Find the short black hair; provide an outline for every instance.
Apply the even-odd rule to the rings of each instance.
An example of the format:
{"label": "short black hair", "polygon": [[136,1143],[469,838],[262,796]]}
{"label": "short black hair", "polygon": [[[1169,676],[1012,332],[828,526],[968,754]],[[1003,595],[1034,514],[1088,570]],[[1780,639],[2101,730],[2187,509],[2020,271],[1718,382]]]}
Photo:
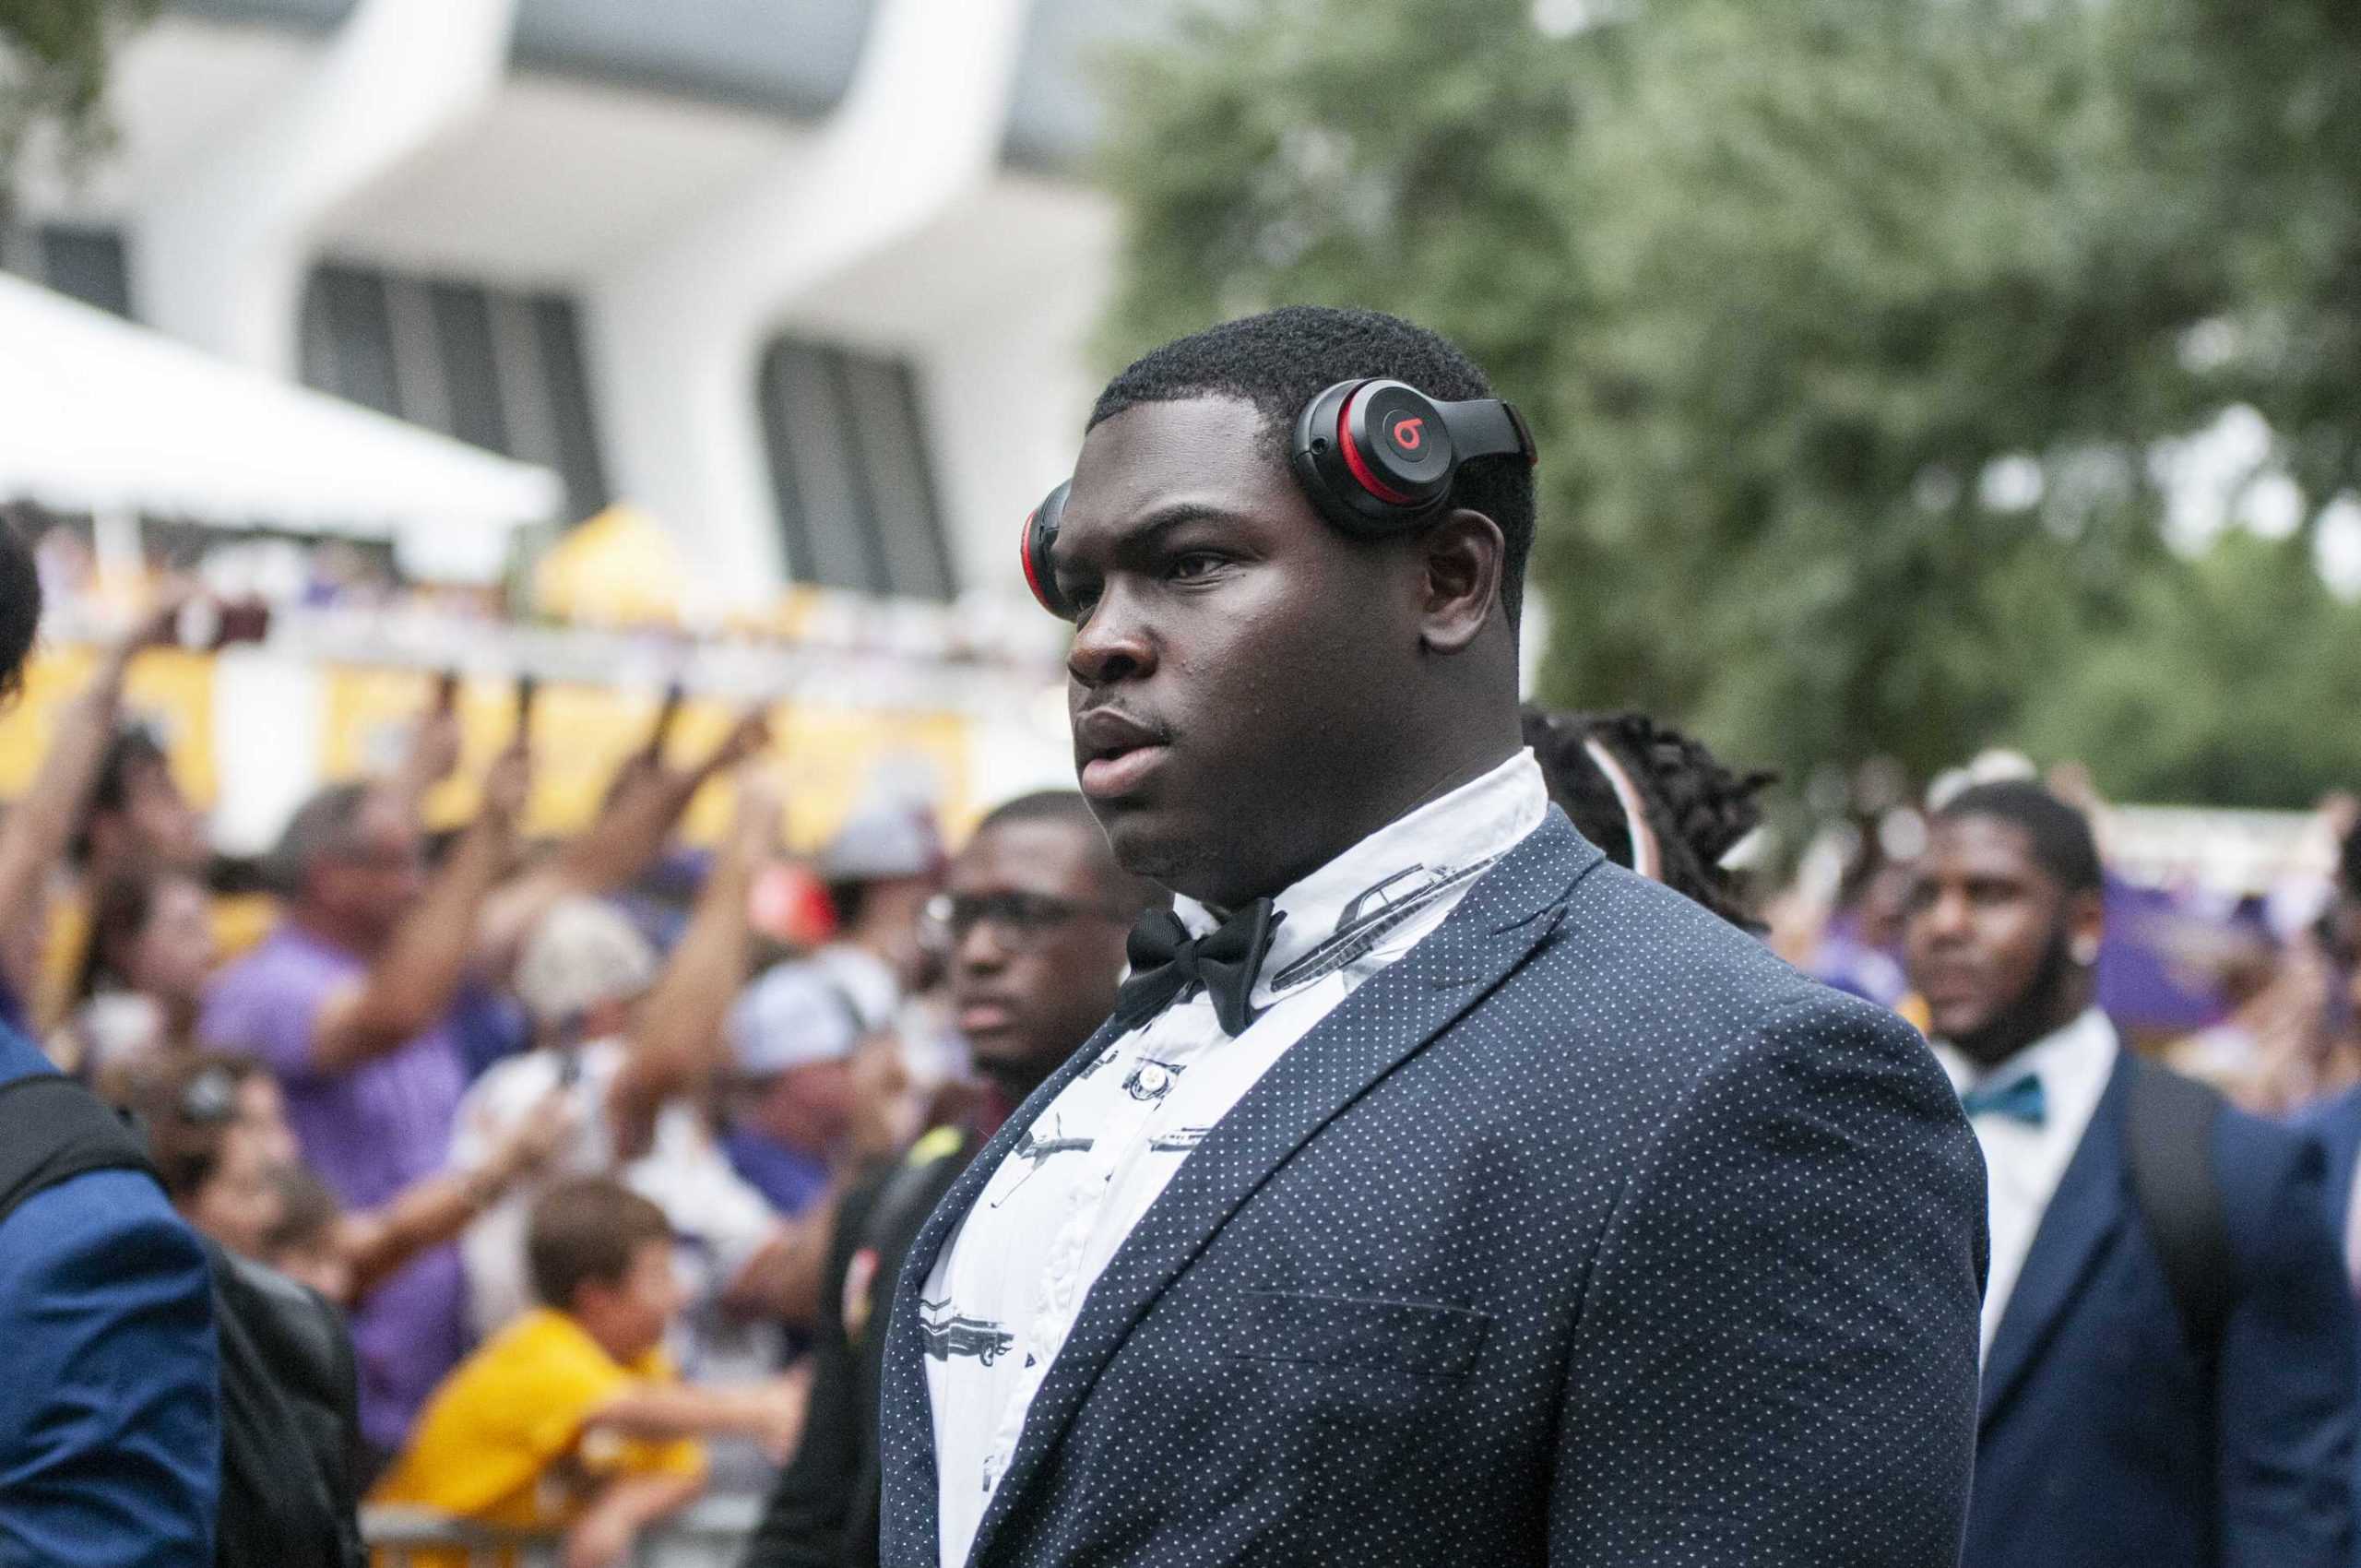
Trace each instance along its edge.
{"label": "short black hair", "polygon": [[2087,816],[2036,782],[2027,779],[2008,779],[1970,786],[1947,801],[1933,813],[1937,823],[1981,817],[2010,824],[2024,833],[2036,861],[2068,895],[2098,890],[2103,886],[2102,862]]}
{"label": "short black hair", "polygon": [[1003,825],[1043,822],[1070,826],[1088,837],[1096,849],[1097,878],[1101,895],[1109,904],[1131,915],[1169,904],[1169,893],[1157,884],[1123,870],[1086,798],[1076,790],[1043,790],[1014,797],[992,809],[977,824],[976,835]]}
{"label": "short black hair", "polygon": [[1593,740],[1608,750],[1629,775],[1658,845],[1665,884],[1743,930],[1759,931],[1738,879],[1720,864],[1724,857],[1762,821],[1758,796],[1777,776],[1762,769],[1740,774],[1723,765],[1703,742],[1642,712],[1551,714],[1527,707],[1523,715],[1525,742],[1534,750],[1551,797],[1586,837],[1625,868],[1635,865],[1636,852],[1621,798],[1588,751]]}
{"label": "short black hair", "polygon": [[31,515],[18,508],[0,509],[0,702],[15,697],[21,689],[25,667],[32,651],[42,608],[42,592],[35,558],[23,531]]}
{"label": "short black hair", "polygon": [[[1372,377],[1398,378],[1440,401],[1460,401],[1497,396],[1481,369],[1455,345],[1430,330],[1378,311],[1311,306],[1289,306],[1214,326],[1153,350],[1118,374],[1102,391],[1088,421],[1089,429],[1139,404],[1223,395],[1251,402],[1262,414],[1264,454],[1286,469],[1293,427],[1304,408],[1323,390],[1340,382]],[[1452,503],[1490,517],[1502,531],[1506,546],[1501,597],[1509,623],[1517,624],[1536,519],[1531,466],[1512,455],[1471,460],[1459,470]]]}

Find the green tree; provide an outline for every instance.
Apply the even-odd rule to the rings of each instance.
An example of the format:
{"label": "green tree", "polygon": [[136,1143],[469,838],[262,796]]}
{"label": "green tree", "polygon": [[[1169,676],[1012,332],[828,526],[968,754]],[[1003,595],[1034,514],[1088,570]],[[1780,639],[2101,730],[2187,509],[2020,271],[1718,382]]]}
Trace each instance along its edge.
{"label": "green tree", "polygon": [[[2252,44],[2225,0],[2155,0],[2142,8],[2000,0],[1660,0],[1591,10],[1615,19],[1551,38],[1516,0],[1466,0],[1444,30],[1406,0],[1202,12],[1122,80],[1109,173],[1130,216],[1128,268],[1109,336],[1110,355],[1241,310],[1290,300],[1374,304],[1430,322],[1466,345],[1533,416],[1543,444],[1544,531],[1535,576],[1555,615],[1544,695],[1586,705],[1632,701],[1685,719],[1731,752],[1806,776],[1818,764],[1892,754],[1922,776],[1983,744],[2021,739],[2031,694],[2071,684],[2099,650],[2158,636],[2150,581],[2185,592],[2191,569],[2165,550],[2152,450],[2243,399],[2285,433],[2281,454],[2313,510],[2355,480],[2353,357],[2325,362],[2311,334],[2350,342],[2361,275],[2350,177],[2356,27],[2328,3],[2273,5],[2270,43]],[[2188,746],[2142,777],[2170,794],[2221,787],[2224,776]],[[2182,695],[2193,714],[2284,699],[2220,684]],[[2245,798],[2287,798],[2284,788],[2248,773]]]}
{"label": "green tree", "polygon": [[5,207],[14,171],[29,133],[38,125],[54,125],[68,160],[87,156],[104,146],[109,133],[102,108],[107,71],[114,46],[127,30],[152,18],[161,0],[0,0],[0,208]]}

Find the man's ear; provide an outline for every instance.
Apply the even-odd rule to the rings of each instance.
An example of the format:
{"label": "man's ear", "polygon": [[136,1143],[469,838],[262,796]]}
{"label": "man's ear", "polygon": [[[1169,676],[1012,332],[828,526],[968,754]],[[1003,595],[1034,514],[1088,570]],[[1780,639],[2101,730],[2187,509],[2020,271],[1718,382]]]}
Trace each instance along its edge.
{"label": "man's ear", "polygon": [[2104,938],[2105,925],[2104,896],[2100,890],[2086,890],[2071,896],[2067,905],[2066,915],[2070,956],[2077,964],[2086,968],[2096,964]]}
{"label": "man's ear", "polygon": [[1498,524],[1483,513],[1459,508],[1417,538],[1422,573],[1420,584],[1421,643],[1426,649],[1447,656],[1466,651],[1489,622],[1501,589],[1505,566],[1506,540]]}

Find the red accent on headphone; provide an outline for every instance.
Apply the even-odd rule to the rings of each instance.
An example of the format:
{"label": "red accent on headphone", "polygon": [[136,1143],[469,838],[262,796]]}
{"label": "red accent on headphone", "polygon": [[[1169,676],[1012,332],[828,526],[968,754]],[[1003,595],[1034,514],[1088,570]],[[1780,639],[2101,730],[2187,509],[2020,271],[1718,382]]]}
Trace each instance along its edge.
{"label": "red accent on headphone", "polygon": [[1054,610],[1058,600],[1046,591],[1036,572],[1033,548],[1034,529],[1039,517],[1038,507],[1028,514],[1020,534],[1020,552],[1022,571],[1028,588],[1038,601],[1045,607]]}
{"label": "red accent on headphone", "polygon": [[1339,412],[1337,435],[1347,469],[1357,482],[1379,500],[1390,505],[1406,506],[1415,505],[1415,498],[1387,485],[1374,475],[1358,450],[1351,433],[1351,416],[1354,404],[1363,390],[1357,387],[1347,398]]}
{"label": "red accent on headphone", "polygon": [[1417,451],[1422,444],[1422,419],[1413,418],[1397,421],[1391,433],[1396,446],[1405,451]]}

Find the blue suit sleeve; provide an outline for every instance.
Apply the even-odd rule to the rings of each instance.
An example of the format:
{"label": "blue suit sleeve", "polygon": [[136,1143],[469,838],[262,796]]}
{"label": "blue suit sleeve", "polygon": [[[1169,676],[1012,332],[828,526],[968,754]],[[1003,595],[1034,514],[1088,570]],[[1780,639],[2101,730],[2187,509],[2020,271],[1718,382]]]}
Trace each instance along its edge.
{"label": "blue suit sleeve", "polygon": [[198,1243],[146,1176],[109,1170],[80,1176],[32,1197],[0,1225],[0,1348],[7,1372],[0,1385],[0,1565],[74,1563],[79,1568],[210,1568],[219,1482],[219,1433],[216,1342],[208,1270]]}
{"label": "blue suit sleeve", "polygon": [[1780,1568],[1931,1568],[1958,1560],[1975,1438],[1979,1302],[1986,1260],[1983,1168],[1973,1135],[1923,1040],[1891,1014],[1817,992],[1726,1055],[1689,1090],[1643,1158],[1604,1239],[1575,1321],[1548,1516],[1552,1568],[1651,1562]]}
{"label": "blue suit sleeve", "polygon": [[2353,1448],[2355,1441],[2355,1359],[2354,1310],[2335,1240],[2323,1222],[2326,1160],[2316,1139],[2271,1134],[2269,1146],[2246,1149],[2240,1144],[2262,1131],[2225,1127],[2218,1148],[2225,1178],[2242,1187],[2241,1173],[2268,1172],[2250,1205],[2231,1196],[2230,1219],[2244,1278],[2236,1305],[2225,1330],[2216,1386],[2220,1434],[2219,1474],[2224,1568],[2341,1568],[2351,1561]]}

